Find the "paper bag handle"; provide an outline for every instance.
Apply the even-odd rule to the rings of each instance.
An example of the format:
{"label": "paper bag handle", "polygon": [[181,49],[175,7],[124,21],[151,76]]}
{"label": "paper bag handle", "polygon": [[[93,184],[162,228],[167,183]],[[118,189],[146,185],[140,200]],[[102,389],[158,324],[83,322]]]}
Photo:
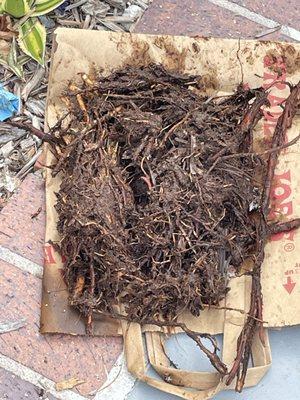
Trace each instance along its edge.
{"label": "paper bag handle", "polygon": [[211,398],[216,394],[223,390],[225,386],[224,382],[220,378],[217,384],[212,388],[204,390],[190,391],[189,388],[176,386],[176,385],[155,379],[146,375],[146,363],[143,343],[141,326],[139,324],[133,323],[122,322],[123,335],[124,339],[124,345],[128,371],[137,378],[142,381],[143,381],[151,386],[163,391],[180,397],[187,400],[207,400]]}
{"label": "paper bag handle", "polygon": [[[158,332],[146,332],[146,338],[147,348],[150,364],[163,379],[169,379],[174,385],[185,386],[200,390],[205,390],[210,389],[218,384],[220,380],[220,375],[216,372],[201,372],[189,371],[172,368],[168,359],[165,354],[164,345],[164,335]],[[256,386],[267,372],[271,364],[271,357],[267,331],[265,331],[265,344],[262,343],[258,335],[256,335],[253,341],[252,352],[254,366],[248,369],[245,383],[245,387]],[[224,389],[234,389],[234,382],[229,386],[222,388]],[[225,342],[223,346],[227,346]]]}
{"label": "paper bag handle", "polygon": [[[169,379],[170,383],[149,377],[146,373],[146,361],[141,328],[140,324],[123,322],[122,325],[124,340],[124,344],[128,370],[137,378],[143,381],[151,386],[168,393],[179,396],[184,399],[191,400],[208,400],[221,391],[225,389],[232,389],[233,385],[227,387],[217,372],[197,372],[174,369],[169,366],[169,362],[164,352],[161,337],[161,333],[155,332],[146,332],[147,347],[150,363],[160,376],[165,379]],[[258,335],[255,336],[252,348],[254,367],[249,368],[245,384],[246,387],[256,385],[266,373],[270,367],[271,363],[270,347],[269,345],[267,331],[265,331],[265,342],[263,345]]]}
{"label": "paper bag handle", "polygon": [[[178,370],[170,367],[170,363],[164,351],[163,345],[160,332],[146,332],[146,336],[148,355],[151,364],[161,377],[167,381],[161,381],[147,376],[146,371],[146,363],[142,335],[142,330],[140,325],[135,323],[130,323],[123,321],[122,325],[126,357],[128,370],[139,379],[160,390],[179,396],[184,399],[191,400],[205,400],[209,399],[222,390],[232,388],[235,386],[226,386],[220,375],[216,372],[198,372]],[[235,311],[249,309],[249,295],[251,280],[246,275],[229,281],[230,290],[226,298],[226,305],[227,309],[224,316],[223,331],[223,351],[222,358],[224,363],[230,366],[233,362],[236,353],[237,339],[245,322],[246,314]],[[254,366],[248,370],[245,386],[252,386],[257,384],[267,372],[271,364],[271,355],[267,332],[266,330],[261,333],[265,336],[263,344],[258,334],[253,338],[252,353]]]}

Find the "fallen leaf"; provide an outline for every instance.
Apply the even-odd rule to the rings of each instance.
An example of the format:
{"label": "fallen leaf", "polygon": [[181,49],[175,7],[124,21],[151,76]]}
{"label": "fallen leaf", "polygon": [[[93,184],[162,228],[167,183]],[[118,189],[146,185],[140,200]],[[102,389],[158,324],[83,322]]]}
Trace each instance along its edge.
{"label": "fallen leaf", "polygon": [[26,84],[23,88],[22,91],[22,97],[25,102],[28,98],[32,90],[33,90],[41,84],[45,74],[45,70],[43,67],[39,66],[32,77]]}
{"label": "fallen leaf", "polygon": [[[0,39],[0,52],[1,56],[6,58],[8,56],[10,49],[10,45],[7,41],[3,40]],[[1,36],[1,31],[0,33],[0,38]]]}
{"label": "fallen leaf", "polygon": [[84,383],[86,382],[82,380],[80,380],[77,378],[69,378],[71,379],[64,380],[55,384],[55,388],[57,391],[61,391],[74,388],[75,387]]}

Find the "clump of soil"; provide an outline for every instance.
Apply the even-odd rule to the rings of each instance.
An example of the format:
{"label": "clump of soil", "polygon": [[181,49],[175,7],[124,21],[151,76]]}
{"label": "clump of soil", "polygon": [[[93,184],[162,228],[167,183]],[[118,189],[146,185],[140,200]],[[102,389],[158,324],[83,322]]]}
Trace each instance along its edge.
{"label": "clump of soil", "polygon": [[[93,312],[97,312],[142,323],[175,324],[177,316],[187,310],[197,317],[205,306],[218,306],[228,290],[228,276],[240,273],[242,264],[247,260],[253,266],[248,273],[253,276],[252,296],[248,319],[238,344],[238,358],[228,377],[229,384],[243,366],[237,386],[238,391],[242,388],[251,351],[252,337],[262,322],[262,301],[260,285],[260,268],[264,255],[264,246],[268,234],[267,217],[270,187],[279,147],[283,144],[282,136],[289,125],[293,112],[284,120],[279,121],[272,145],[275,150],[262,156],[253,152],[253,128],[262,115],[261,107],[268,104],[267,95],[263,89],[249,90],[238,87],[233,95],[214,98],[202,96],[203,83],[200,77],[169,73],[162,66],[153,65],[145,68],[127,67],[105,78],[99,76],[94,82],[84,75],[81,87],[71,84],[67,94],[69,109],[67,129],[60,122],[52,132],[56,143],[53,148],[57,161],[52,174],[60,173],[62,177],[61,187],[57,194],[58,230],[62,238],[58,245],[60,252],[66,256],[64,275],[70,294],[70,303],[86,316],[88,333],[92,333]],[[216,354],[204,348],[194,334],[181,324],[182,328],[194,338],[220,373],[227,374],[227,369]],[[117,310],[120,305],[126,311],[122,314]]]}

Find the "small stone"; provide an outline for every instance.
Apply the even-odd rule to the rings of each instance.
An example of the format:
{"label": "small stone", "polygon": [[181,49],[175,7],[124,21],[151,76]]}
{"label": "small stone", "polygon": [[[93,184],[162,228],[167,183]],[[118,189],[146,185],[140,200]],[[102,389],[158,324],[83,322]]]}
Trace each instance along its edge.
{"label": "small stone", "polygon": [[[127,17],[132,18],[133,21],[135,21],[143,14],[143,10],[140,6],[136,5],[130,5],[130,6],[126,8],[123,14],[124,17]],[[129,30],[132,24],[133,23],[123,23],[124,28],[128,29]]]}
{"label": "small stone", "polygon": [[141,7],[137,5],[130,5],[130,6],[126,8],[123,14],[123,16],[132,17],[130,18],[136,19],[142,15],[143,11]]}

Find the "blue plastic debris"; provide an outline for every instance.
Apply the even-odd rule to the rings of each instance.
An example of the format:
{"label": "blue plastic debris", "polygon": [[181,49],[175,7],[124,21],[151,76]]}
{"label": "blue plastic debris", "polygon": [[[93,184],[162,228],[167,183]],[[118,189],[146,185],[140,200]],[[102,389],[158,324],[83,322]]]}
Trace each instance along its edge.
{"label": "blue plastic debris", "polygon": [[56,10],[56,12],[57,10],[59,14],[64,14],[66,7],[70,5],[70,1],[68,0],[67,0],[59,6]]}
{"label": "blue plastic debris", "polygon": [[0,120],[1,122],[11,117],[14,113],[18,111],[20,102],[20,99],[12,93],[4,89],[2,85],[0,83]]}

